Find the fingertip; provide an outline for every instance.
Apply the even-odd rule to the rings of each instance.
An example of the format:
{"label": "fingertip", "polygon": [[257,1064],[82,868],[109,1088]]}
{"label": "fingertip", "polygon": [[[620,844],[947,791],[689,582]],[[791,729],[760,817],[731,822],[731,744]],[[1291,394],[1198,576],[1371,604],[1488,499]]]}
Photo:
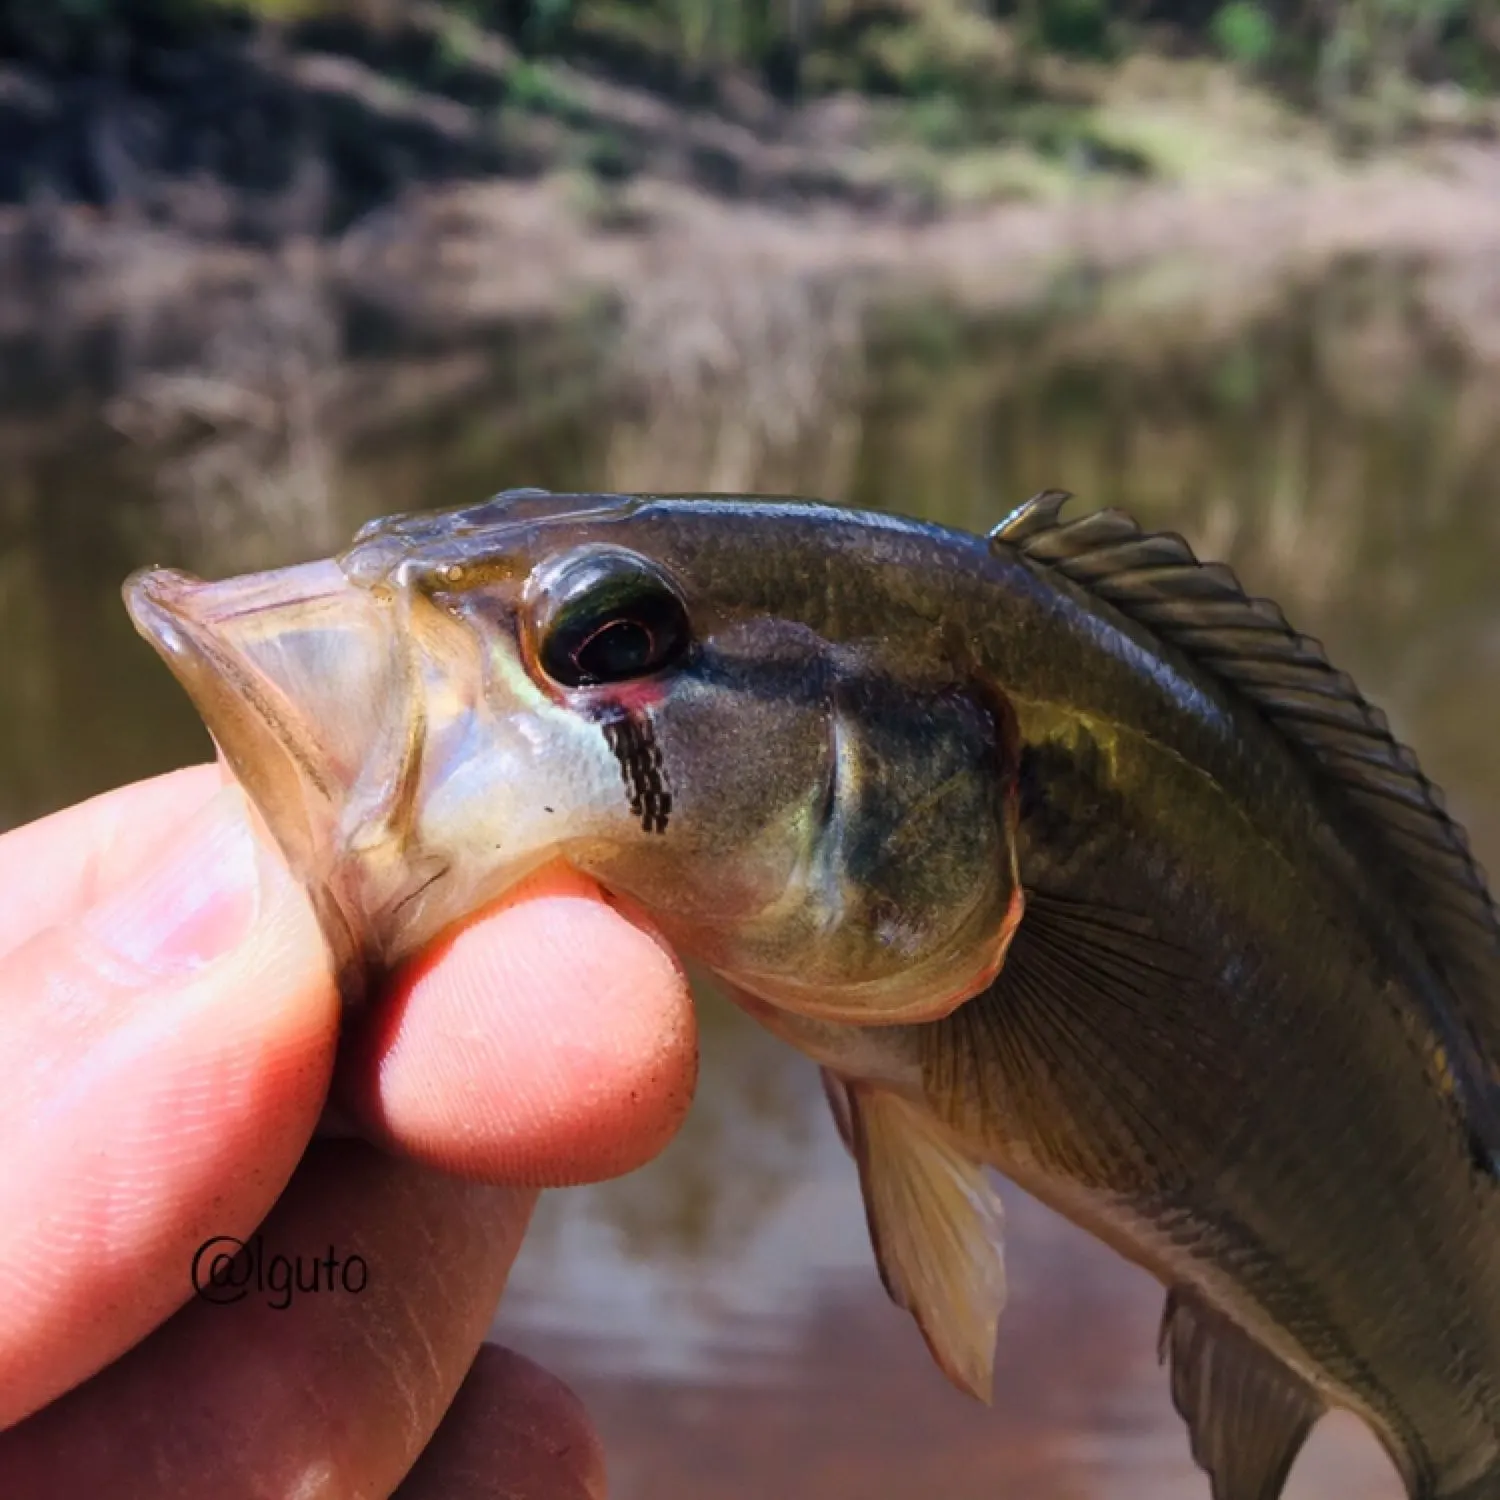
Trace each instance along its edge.
{"label": "fingertip", "polygon": [[444,1171],[531,1186],[557,1186],[620,1175],[651,1159],[675,1133],[691,1101],[697,1068],[696,1031],[687,979],[675,957],[657,938],[612,909],[589,880],[558,866],[541,873],[402,973],[348,1050],[341,1081],[351,1108],[379,1140]]}

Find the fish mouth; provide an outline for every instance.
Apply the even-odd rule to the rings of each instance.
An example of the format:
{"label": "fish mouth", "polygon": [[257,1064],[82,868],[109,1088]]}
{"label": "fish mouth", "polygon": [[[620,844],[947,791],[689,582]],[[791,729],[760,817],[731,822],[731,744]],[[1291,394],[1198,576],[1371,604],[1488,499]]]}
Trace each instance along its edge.
{"label": "fish mouth", "polygon": [[339,833],[374,736],[390,723],[405,681],[392,609],[372,591],[352,584],[335,559],[212,583],[175,570],[152,568],[133,573],[123,587],[125,605],[138,632],[152,644],[191,698],[227,764],[248,794],[292,870],[309,890],[342,976],[359,962],[356,905],[338,865],[342,842]]}

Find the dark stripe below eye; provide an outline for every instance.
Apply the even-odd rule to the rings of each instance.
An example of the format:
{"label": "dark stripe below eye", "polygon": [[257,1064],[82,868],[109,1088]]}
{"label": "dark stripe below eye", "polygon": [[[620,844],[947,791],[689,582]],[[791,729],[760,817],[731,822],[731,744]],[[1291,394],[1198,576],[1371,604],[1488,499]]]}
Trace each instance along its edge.
{"label": "dark stripe below eye", "polygon": [[665,766],[649,715],[641,711],[623,710],[602,721],[601,729],[620,766],[630,809],[647,833],[664,833],[671,813],[672,797]]}

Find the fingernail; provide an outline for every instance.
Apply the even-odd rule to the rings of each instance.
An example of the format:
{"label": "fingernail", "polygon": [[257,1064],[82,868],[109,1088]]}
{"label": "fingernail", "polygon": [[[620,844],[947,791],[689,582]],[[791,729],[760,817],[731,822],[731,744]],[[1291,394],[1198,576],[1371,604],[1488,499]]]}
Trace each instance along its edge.
{"label": "fingernail", "polygon": [[97,942],[131,966],[160,978],[193,972],[236,948],[248,935],[260,910],[260,856],[245,813],[244,796],[236,786],[219,792],[182,826],[165,850],[83,918],[83,926]]}

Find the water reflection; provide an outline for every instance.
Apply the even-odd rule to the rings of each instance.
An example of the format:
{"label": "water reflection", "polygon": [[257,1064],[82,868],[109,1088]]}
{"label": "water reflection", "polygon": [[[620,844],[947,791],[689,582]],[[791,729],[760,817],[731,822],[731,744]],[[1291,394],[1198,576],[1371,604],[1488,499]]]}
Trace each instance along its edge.
{"label": "water reflection", "polygon": [[840,1144],[821,1129],[822,1094],[808,1091],[806,1073],[796,1057],[699,983],[703,1077],[717,1082],[703,1089],[680,1135],[652,1170],[582,1192],[550,1194],[538,1211],[532,1243],[516,1274],[515,1327],[542,1335],[566,1337],[586,1328],[596,1365],[686,1379],[711,1377],[732,1368],[743,1379],[769,1355],[768,1372],[777,1379],[825,1273],[840,1273],[861,1262],[860,1245],[845,1233],[848,1222],[863,1222],[857,1185],[849,1180]]}
{"label": "water reflection", "polygon": [[[933,1367],[910,1320],[887,1303],[875,1276],[854,1172],[827,1117],[811,1065],[772,1045],[747,1019],[709,1004],[710,1034],[698,1102],[681,1137],[654,1163],[619,1184],[547,1195],[513,1278],[495,1333],[570,1378],[605,1432],[616,1500],[747,1500],[772,1495],[881,1500],[940,1494],[944,1500],[1207,1500],[1154,1355],[1162,1295],[1154,1282],[1017,1190],[1007,1189],[1007,1251],[1011,1293],[997,1352],[994,1405],[987,1410],[957,1396]],[[1316,1435],[1295,1471],[1286,1500],[1403,1500],[1400,1484],[1373,1440],[1353,1420],[1331,1419]],[[707,1217],[694,1215],[691,1234],[649,1210],[701,1185],[713,1173]],[[765,1111],[751,1084],[762,1063],[779,1071],[778,1110]]]}
{"label": "water reflection", "polygon": [[[241,510],[197,509],[164,458],[103,425],[0,430],[0,627],[7,647],[0,679],[0,824],[12,824],[104,787],[206,754],[207,740],[183,697],[127,624],[116,590],[129,568],[157,559],[215,571],[298,560],[377,513],[471,500],[504,486],[681,488],[710,467],[718,484],[799,489],[984,530],[1016,499],[1053,484],[1179,530],[1283,605],[1391,714],[1493,863],[1500,848],[1500,697],[1478,689],[1500,675],[1500,432],[1495,385],[1474,381],[1392,288],[1359,276],[1312,292],[1227,345],[1147,346],[1098,308],[978,329],[919,305],[883,317],[868,349],[852,347],[847,306],[791,291],[746,368],[743,338],[713,343],[744,307],[693,322],[696,356],[648,359],[589,341],[347,371],[293,464],[284,412],[256,452],[267,470]],[[701,1096],[683,1133],[659,1161],[623,1182],[549,1196],[515,1276],[500,1328],[578,1384],[606,1428],[620,1498],[739,1500],[770,1495],[1062,1500],[1206,1500],[1153,1355],[1161,1294],[1143,1277],[1018,1193],[1009,1193],[1012,1299],[1003,1324],[993,1412],[972,1407],[937,1377],[909,1321],[886,1304],[872,1268],[854,1174],[826,1119],[812,1069],[710,997]],[[1372,1442],[1351,1423],[1329,1423],[1297,1467],[1292,1500],[1395,1500],[1400,1489]],[[278,497],[314,473],[319,524],[305,524],[309,490]],[[632,337],[665,340],[666,303]],[[801,361],[784,391],[775,380],[779,360]],[[220,454],[213,475],[245,476]]]}

